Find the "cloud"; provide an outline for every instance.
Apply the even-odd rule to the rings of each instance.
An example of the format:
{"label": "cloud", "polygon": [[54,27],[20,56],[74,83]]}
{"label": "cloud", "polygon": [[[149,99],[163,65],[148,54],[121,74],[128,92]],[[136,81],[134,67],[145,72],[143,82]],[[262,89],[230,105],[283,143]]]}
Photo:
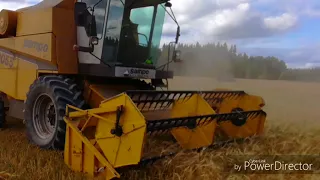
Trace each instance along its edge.
{"label": "cloud", "polygon": [[289,29],[296,25],[297,21],[297,17],[294,15],[286,13],[281,14],[283,15],[277,16],[268,17],[264,19],[264,23],[266,27],[272,30],[279,31],[281,31]]}
{"label": "cloud", "polygon": [[[233,8],[218,10],[214,13],[208,15],[199,20],[198,25],[199,27],[202,23],[203,27],[201,33],[206,37],[211,37],[211,40],[215,39],[224,39],[243,38],[261,36],[264,34],[261,30],[261,21],[259,17],[254,14],[250,14],[250,4],[246,3],[242,3]],[[256,33],[259,32],[259,34]]]}
{"label": "cloud", "polygon": [[320,7],[319,9],[313,8],[307,8],[303,11],[302,12],[303,14],[308,16],[311,17],[320,17]]}
{"label": "cloud", "polygon": [[[271,16],[257,9],[254,9],[253,0],[205,0],[201,1],[189,0],[177,0],[172,2],[173,4],[173,9],[181,26],[182,35],[181,40],[187,41],[197,41],[205,43],[211,41],[237,39],[263,37],[267,37],[291,31],[298,23],[298,18],[294,15],[290,13],[284,12],[281,14]],[[164,35],[173,35],[176,30],[176,27],[168,17],[164,26]]]}

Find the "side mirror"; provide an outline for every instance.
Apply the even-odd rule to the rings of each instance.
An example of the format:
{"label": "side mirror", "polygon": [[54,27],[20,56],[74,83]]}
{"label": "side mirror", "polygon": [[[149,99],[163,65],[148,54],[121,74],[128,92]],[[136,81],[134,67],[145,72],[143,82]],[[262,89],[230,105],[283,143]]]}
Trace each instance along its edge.
{"label": "side mirror", "polygon": [[86,25],[87,17],[91,15],[88,11],[87,8],[87,4],[83,2],[76,2],[75,4],[74,11],[75,23],[77,26],[81,26],[84,27]]}
{"label": "side mirror", "polygon": [[90,37],[94,36],[95,37],[97,36],[96,25],[95,16],[93,15],[88,11],[87,4],[83,2],[77,2],[75,3],[74,12],[75,24],[78,26],[83,27],[85,28],[87,36]]}
{"label": "side mirror", "polygon": [[175,44],[178,44],[180,35],[180,26],[178,26],[177,29],[176,35]]}
{"label": "side mirror", "polygon": [[175,50],[173,54],[173,56],[172,60],[175,62],[182,62],[181,57],[181,51],[179,50]]}

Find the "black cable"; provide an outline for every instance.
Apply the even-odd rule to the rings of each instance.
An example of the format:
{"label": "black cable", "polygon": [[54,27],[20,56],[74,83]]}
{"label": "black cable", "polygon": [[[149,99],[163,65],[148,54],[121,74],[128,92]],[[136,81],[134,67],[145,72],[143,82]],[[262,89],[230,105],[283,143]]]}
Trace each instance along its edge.
{"label": "black cable", "polygon": [[101,62],[106,65],[110,68],[111,68],[111,66],[103,61],[101,61],[103,60],[97,57],[97,56],[90,52],[90,54],[96,58]]}

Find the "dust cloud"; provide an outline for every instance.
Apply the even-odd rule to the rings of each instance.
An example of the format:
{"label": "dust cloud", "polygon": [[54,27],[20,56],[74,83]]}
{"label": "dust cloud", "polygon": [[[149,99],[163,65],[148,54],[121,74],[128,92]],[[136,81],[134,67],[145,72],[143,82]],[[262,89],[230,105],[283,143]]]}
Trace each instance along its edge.
{"label": "dust cloud", "polygon": [[[186,48],[181,48],[181,58],[182,62],[171,63],[169,66],[169,70],[173,71],[175,76],[196,77],[200,77],[211,78],[216,80],[220,82],[231,82],[235,81],[232,71],[232,66],[231,57],[228,56],[228,54],[216,53],[209,50],[211,49],[199,48],[190,48],[190,51]],[[166,64],[168,55],[166,50],[164,50],[161,55],[158,64]]]}

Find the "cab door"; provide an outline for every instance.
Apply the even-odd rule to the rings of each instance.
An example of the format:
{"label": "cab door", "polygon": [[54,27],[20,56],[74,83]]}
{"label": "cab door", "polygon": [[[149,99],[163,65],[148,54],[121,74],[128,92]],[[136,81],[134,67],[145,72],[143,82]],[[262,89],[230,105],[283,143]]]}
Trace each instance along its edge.
{"label": "cab door", "polygon": [[[109,0],[103,0],[99,2],[101,0],[76,0],[79,2],[83,2],[87,4],[88,10],[91,15],[93,13],[92,12],[91,8],[96,4],[97,4],[94,9],[94,14],[96,22],[96,24],[97,36],[99,40],[97,45],[94,46],[94,52],[91,54],[87,52],[78,52],[78,57],[80,65],[81,64],[101,64],[100,58],[101,59],[104,40],[104,31],[107,14],[108,8]],[[89,47],[89,37],[86,32],[84,27],[77,26],[77,42],[78,46]]]}

